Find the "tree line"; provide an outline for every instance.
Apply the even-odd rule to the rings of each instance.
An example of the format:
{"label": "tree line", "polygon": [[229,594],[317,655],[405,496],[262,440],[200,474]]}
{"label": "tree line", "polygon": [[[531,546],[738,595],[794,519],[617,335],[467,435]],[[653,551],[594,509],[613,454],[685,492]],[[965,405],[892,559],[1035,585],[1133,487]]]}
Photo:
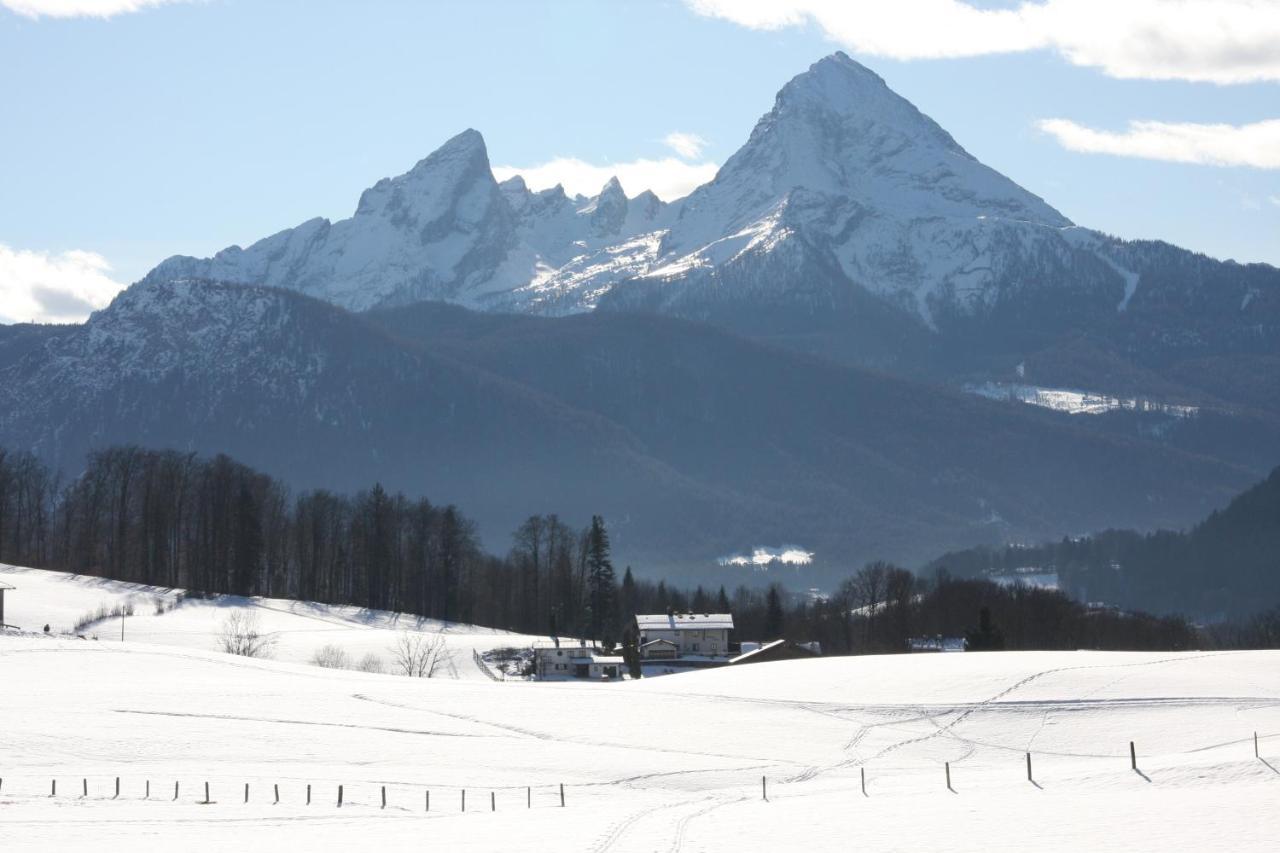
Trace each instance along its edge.
{"label": "tree line", "polygon": [[[634,645],[633,614],[670,612],[733,613],[736,639],[818,641],[827,654],[903,652],[911,636],[969,636],[973,646],[1014,649],[1181,649],[1207,642],[1185,620],[1087,607],[1058,592],[953,577],[941,570],[926,579],[891,564],[873,562],[826,595],[792,593],[781,586],[685,589],[637,577],[630,567],[615,572],[605,520],[597,516],[580,529],[554,514],[531,516],[514,531],[508,553],[494,556],[480,546],[475,525],[456,507],[385,491],[379,484],[350,496],[317,489],[294,494],[280,481],[225,457],[124,446],[91,452],[80,475],[64,483],[32,454],[0,451],[0,561],[208,593],[277,597],[389,610],[534,634],[598,638],[608,645]],[[1222,631],[1218,637],[1243,637],[1246,633]]]}
{"label": "tree line", "polygon": [[596,637],[616,623],[616,588],[603,519],[597,518],[584,530],[575,529],[555,515],[533,517],[519,529],[511,555],[499,558],[481,550],[474,524],[456,507],[387,491],[377,484],[352,496],[317,489],[295,495],[281,482],[222,455],[206,459],[191,453],[124,446],[90,452],[81,474],[64,484],[32,454],[0,451],[0,561],[201,592],[288,598],[358,606],[537,633],[593,631]]}

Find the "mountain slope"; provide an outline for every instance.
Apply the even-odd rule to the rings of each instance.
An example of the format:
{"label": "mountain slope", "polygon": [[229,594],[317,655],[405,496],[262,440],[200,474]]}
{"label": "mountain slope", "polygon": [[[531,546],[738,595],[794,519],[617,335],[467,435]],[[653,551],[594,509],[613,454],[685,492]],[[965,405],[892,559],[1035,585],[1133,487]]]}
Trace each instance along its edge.
{"label": "mountain slope", "polygon": [[647,191],[629,199],[614,179],[594,198],[569,198],[559,187],[534,193],[518,178],[495,183],[480,134],[467,130],[400,177],[383,180],[364,193],[353,217],[336,223],[316,219],[245,248],[231,247],[211,259],[169,258],[147,276],[152,282],[192,277],[292,288],[354,310],[437,298],[490,310],[560,315],[600,309],[665,313],[703,321],[806,352],[956,385],[1021,379],[1100,392],[1134,394],[1229,409],[1243,407],[1280,417],[1280,391],[1267,377],[1280,344],[1280,269],[1214,260],[1157,242],[1126,242],[1074,225],[1047,203],[972,157],[950,135],[860,64],[836,52],[787,83],[744,145],[709,183],[667,205]]}
{"label": "mountain slope", "polygon": [[625,427],[652,453],[686,474],[759,499],[760,516],[704,526],[706,558],[761,544],[796,543],[845,564],[875,553],[915,559],[921,541],[1023,538],[1026,530],[1094,530],[1116,517],[1181,518],[1180,524],[1208,510],[1204,491],[1188,483],[1226,478],[1244,484],[1249,470],[1126,435],[1111,434],[1067,417],[1027,407],[1014,408],[926,385],[793,354],[694,324],[655,316],[600,313],[553,319],[474,314],[438,304],[371,313],[370,320],[396,333]]}
{"label": "mountain slope", "polygon": [[[282,477],[295,486],[356,490],[380,480],[388,486],[475,508],[487,534],[500,542],[521,518],[550,504],[579,519],[591,512],[631,510],[655,517],[655,523],[680,528],[679,519],[664,509],[673,493],[697,515],[720,499],[653,458],[625,429],[490,373],[416,347],[405,347],[346,311],[282,290],[200,282],[135,285],[87,322],[0,367],[0,445],[32,450],[67,473],[77,471],[86,450],[119,443],[225,453]],[[589,472],[605,470],[631,485],[627,495],[618,498]],[[548,484],[555,484],[555,501],[547,501]]]}
{"label": "mountain slope", "polygon": [[599,314],[558,319],[480,314],[428,303],[360,317],[284,290],[201,282],[137,284],[89,321],[0,366],[0,445],[30,449],[70,471],[89,448],[121,443],[227,453],[301,487],[362,488],[374,482],[462,505],[478,521],[490,547],[500,547],[523,515],[554,510],[579,521],[596,511],[610,518],[620,558],[653,570],[711,568],[719,557],[759,545],[793,543],[818,553],[820,576],[873,556],[917,560],[950,546],[1092,529],[1116,521],[1137,525],[1184,523],[1253,478],[1250,470],[1141,441],[1080,428],[1066,416],[1005,405],[777,350],[696,324],[656,316]]}
{"label": "mountain slope", "polygon": [[1158,611],[1183,613],[1207,621],[1244,617],[1280,604],[1280,467],[1198,523],[1183,530],[1166,530],[1148,534],[1127,530],[1109,530],[1088,537],[999,549],[982,548],[950,553],[934,560],[928,568],[942,568],[967,576],[983,576],[988,572],[1030,567],[1056,572],[1061,588],[1078,598]]}

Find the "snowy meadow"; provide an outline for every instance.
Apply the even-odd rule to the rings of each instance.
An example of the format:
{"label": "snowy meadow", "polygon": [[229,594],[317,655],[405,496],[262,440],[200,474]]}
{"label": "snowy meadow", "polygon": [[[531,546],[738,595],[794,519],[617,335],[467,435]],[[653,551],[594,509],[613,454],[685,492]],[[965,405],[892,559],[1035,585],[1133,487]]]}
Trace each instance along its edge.
{"label": "snowy meadow", "polygon": [[[1040,849],[1265,849],[1280,833],[1273,802],[1280,775],[1280,655],[1274,652],[1180,653],[1041,652],[832,658],[743,666],[644,681],[607,684],[494,682],[476,666],[470,650],[519,642],[511,635],[450,625],[446,631],[458,677],[415,678],[324,668],[306,663],[317,647],[385,648],[397,633],[386,617],[298,604],[282,613],[274,602],[214,600],[127,616],[123,643],[106,620],[96,640],[10,633],[0,638],[2,740],[0,838],[5,850],[223,850],[245,846],[329,851],[383,849],[626,851],[1020,849],[1033,830]],[[6,570],[1,577],[11,584],[7,622],[59,629],[84,611],[141,592],[130,585],[29,570]],[[281,633],[275,659],[248,659],[216,651],[217,612],[237,607],[265,609],[264,625]]]}

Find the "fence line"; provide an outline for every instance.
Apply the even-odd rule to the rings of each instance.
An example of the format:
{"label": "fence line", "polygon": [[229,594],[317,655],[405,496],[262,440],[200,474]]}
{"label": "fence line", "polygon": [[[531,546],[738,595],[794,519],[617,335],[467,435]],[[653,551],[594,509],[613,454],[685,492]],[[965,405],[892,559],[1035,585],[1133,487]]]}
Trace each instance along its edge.
{"label": "fence line", "polygon": [[[460,796],[457,811],[467,812],[467,786],[403,783],[363,782],[356,785],[373,793],[374,798],[366,802],[358,802],[344,797],[349,784],[329,781],[336,793],[336,807],[365,806],[409,812],[431,813],[431,790],[457,790]],[[172,801],[163,792],[157,799],[151,796],[151,778],[132,780],[125,787],[120,776],[81,776],[80,796],[71,795],[66,798],[107,802],[128,800],[160,803],[180,801],[180,781],[175,779]],[[471,791],[489,792],[489,810],[472,808],[472,812],[497,812],[499,803],[497,795],[501,791],[508,809],[519,807],[521,798],[526,809],[535,808],[535,791],[540,808],[566,807],[566,786],[562,783],[539,785],[470,786]],[[312,806],[312,783],[294,779],[287,779],[283,798],[280,781],[253,775],[249,781],[243,781],[243,804]],[[44,779],[49,779],[48,794],[21,793],[23,776],[0,775],[0,791],[10,798],[53,799],[58,797],[58,776],[26,777],[32,785],[41,785]],[[1273,735],[1259,735],[1255,730],[1250,737],[1218,746],[1224,749],[1239,745],[1252,746],[1252,759],[1280,774],[1261,754],[1260,741]],[[1025,779],[1035,788],[1044,790],[1033,771],[1033,753],[1028,750],[1017,758],[1020,766],[1025,762]],[[244,777],[235,780],[224,775],[215,778],[223,793],[233,794],[220,802],[233,804],[241,798],[232,793]],[[1154,781],[1138,767],[1136,741],[1128,741],[1128,770],[1149,782]],[[210,780],[206,777],[203,781],[203,799],[192,799],[187,802],[203,805],[219,804]],[[864,797],[870,797],[865,763],[860,764],[857,782]],[[943,766],[946,790],[954,794],[960,793],[953,787],[951,761],[944,761]],[[260,794],[257,802],[252,799],[252,790],[262,791],[262,787],[251,788],[251,781],[270,785],[270,796]],[[760,778],[760,797],[765,802],[770,802],[768,776],[763,774]],[[889,777],[888,768],[881,766],[880,778]],[[1110,760],[1104,756],[1087,756],[1092,761]],[[985,772],[994,765],[984,763],[976,766]],[[1112,759],[1118,764],[1124,760],[1122,751]],[[91,794],[89,778],[94,778],[96,790]],[[608,783],[590,782],[585,786],[592,787]],[[141,798],[130,792],[142,792]],[[296,800],[288,795],[297,792]],[[525,796],[519,797],[522,788]]]}
{"label": "fence line", "polygon": [[492,670],[475,648],[473,648],[472,653],[473,659],[475,663],[484,674],[494,681],[500,681],[504,680],[492,671]]}

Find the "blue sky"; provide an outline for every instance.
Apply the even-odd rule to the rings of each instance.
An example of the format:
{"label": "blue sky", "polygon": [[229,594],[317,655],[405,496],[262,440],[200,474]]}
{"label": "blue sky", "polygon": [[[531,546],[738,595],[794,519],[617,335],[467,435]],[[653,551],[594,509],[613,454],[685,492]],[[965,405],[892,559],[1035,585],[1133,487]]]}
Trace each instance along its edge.
{"label": "blue sky", "polygon": [[[334,0],[0,0],[0,321],[75,319],[172,253],[208,255],[231,243],[245,244],[314,216],[349,217],[363,188],[404,170],[467,126],[484,133],[492,162],[587,187],[616,170],[633,196],[643,175],[671,196],[721,163],[739,146],[782,84],[823,55],[844,48],[952,133],[971,153],[1046,199],[1076,222],[1124,237],[1157,237],[1222,258],[1280,263],[1280,5],[1194,0],[1170,21],[1167,0],[1134,0],[1129,21],[1095,0],[967,4],[956,0],[838,3],[821,0],[467,0],[463,2],[338,2]],[[1134,42],[1155,32],[1157,50]]]}

